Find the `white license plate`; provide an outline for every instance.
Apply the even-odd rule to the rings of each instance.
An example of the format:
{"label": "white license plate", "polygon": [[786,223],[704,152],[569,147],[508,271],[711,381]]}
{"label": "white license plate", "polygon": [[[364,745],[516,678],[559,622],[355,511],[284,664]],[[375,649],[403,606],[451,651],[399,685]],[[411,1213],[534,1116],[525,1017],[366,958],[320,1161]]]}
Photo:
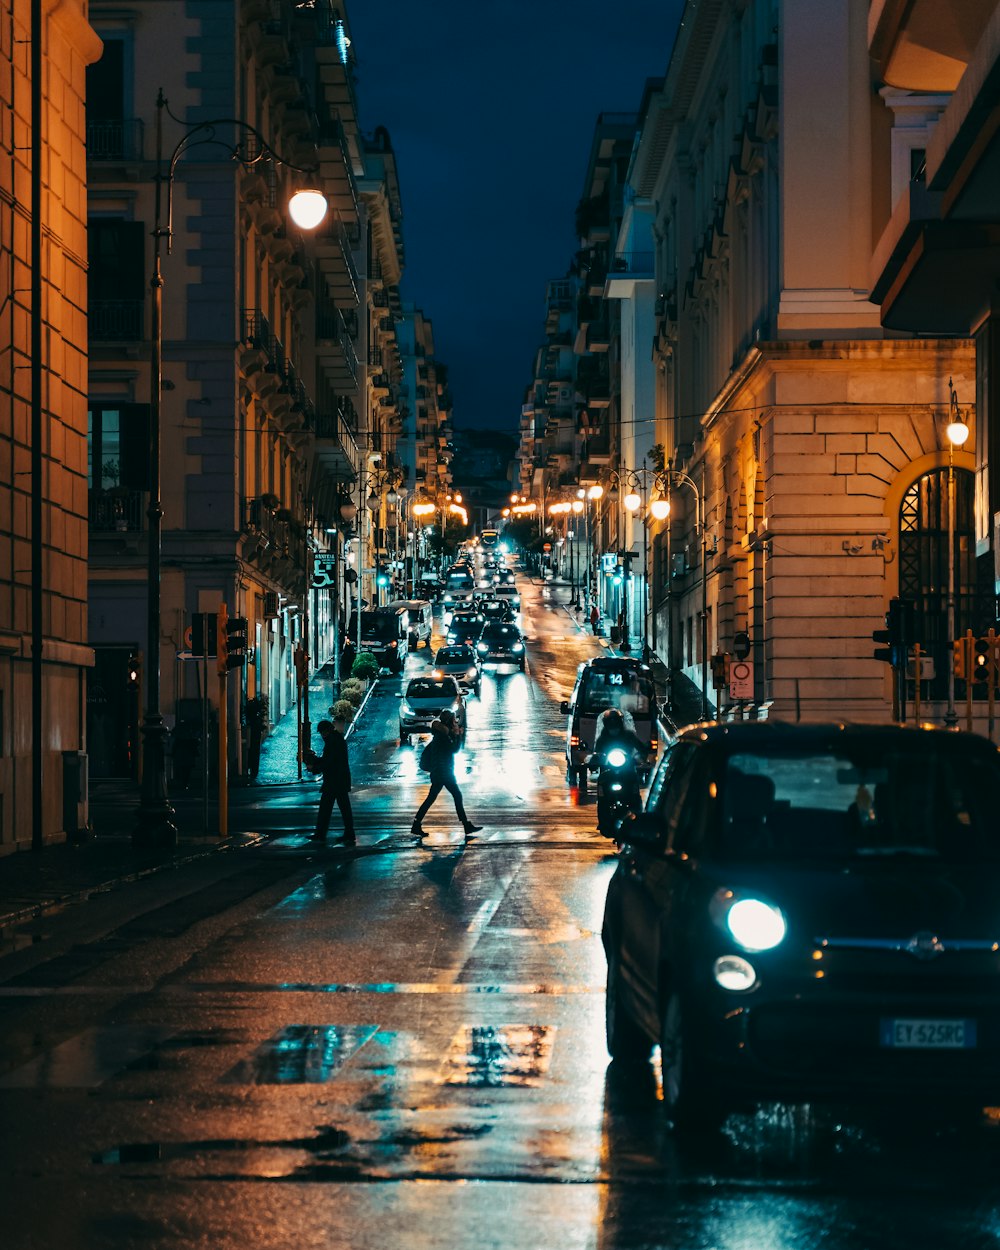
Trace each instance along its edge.
{"label": "white license plate", "polygon": [[957,1049],[974,1048],[976,1044],[976,1021],[971,1019],[902,1019],[882,1018],[881,1023],[881,1044],[885,1047],[915,1049]]}

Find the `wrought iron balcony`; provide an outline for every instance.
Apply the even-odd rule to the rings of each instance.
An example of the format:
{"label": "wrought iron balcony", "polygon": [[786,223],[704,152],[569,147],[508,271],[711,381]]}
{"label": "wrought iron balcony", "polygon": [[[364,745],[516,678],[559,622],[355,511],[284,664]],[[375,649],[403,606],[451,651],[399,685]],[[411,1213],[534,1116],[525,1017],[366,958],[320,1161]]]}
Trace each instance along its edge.
{"label": "wrought iron balcony", "polygon": [[88,119],[86,125],[86,156],[88,161],[101,162],[121,161],[134,162],[143,160],[143,123],[141,119]]}
{"label": "wrought iron balcony", "polygon": [[91,342],[137,342],[143,340],[144,300],[92,300],[89,305],[88,316],[88,336]]}
{"label": "wrought iron balcony", "polygon": [[146,492],[121,488],[113,488],[109,490],[93,490],[89,492],[88,509],[89,529],[98,532],[140,532],[145,528],[144,523],[146,503]]}

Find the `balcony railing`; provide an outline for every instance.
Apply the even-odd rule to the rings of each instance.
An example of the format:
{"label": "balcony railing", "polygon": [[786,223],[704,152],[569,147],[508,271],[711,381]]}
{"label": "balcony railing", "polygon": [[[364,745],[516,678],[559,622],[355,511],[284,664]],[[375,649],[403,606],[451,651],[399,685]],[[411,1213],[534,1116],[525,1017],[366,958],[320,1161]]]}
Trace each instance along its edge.
{"label": "balcony railing", "polygon": [[643,275],[653,274],[655,257],[653,251],[630,251],[630,252],[615,253],[608,273],[644,274]]}
{"label": "balcony railing", "polygon": [[340,310],[330,301],[322,301],[316,307],[316,336],[317,340],[337,343],[341,349],[347,369],[356,384],[358,371],[357,355],[346,324]]}
{"label": "balcony railing", "polygon": [[144,529],[145,504],[146,496],[144,491],[115,488],[111,490],[90,490],[89,495],[89,529],[99,532],[138,532]]}
{"label": "balcony railing", "polygon": [[98,120],[87,120],[86,129],[86,156],[88,161],[139,161],[143,159],[143,123],[141,119],[124,119]]}
{"label": "balcony railing", "polygon": [[140,342],[143,337],[144,300],[92,300],[89,305],[88,316],[88,338],[94,342]]}

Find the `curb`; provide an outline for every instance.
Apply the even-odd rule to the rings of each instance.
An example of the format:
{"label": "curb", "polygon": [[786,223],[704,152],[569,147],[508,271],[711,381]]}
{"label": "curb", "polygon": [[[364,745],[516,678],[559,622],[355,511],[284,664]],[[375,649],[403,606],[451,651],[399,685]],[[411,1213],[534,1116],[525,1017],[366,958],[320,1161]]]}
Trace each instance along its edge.
{"label": "curb", "polygon": [[226,840],[156,864],[118,874],[95,883],[41,900],[37,900],[19,910],[7,912],[0,911],[0,928],[13,926],[39,917],[52,908],[85,901],[95,895],[109,892],[115,889],[167,870],[177,868],[221,852],[234,852],[255,847],[268,840],[265,835],[238,835],[244,839],[236,845]]}

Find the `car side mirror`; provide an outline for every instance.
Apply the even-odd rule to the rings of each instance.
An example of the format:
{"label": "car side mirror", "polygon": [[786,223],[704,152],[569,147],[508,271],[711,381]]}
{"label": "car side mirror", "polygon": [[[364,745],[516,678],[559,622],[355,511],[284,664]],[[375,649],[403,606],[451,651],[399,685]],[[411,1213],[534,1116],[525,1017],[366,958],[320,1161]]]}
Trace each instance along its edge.
{"label": "car side mirror", "polygon": [[570,715],[570,704],[568,700],[563,700],[560,705],[561,709],[561,713],[564,715]]}
{"label": "car side mirror", "polygon": [[665,826],[661,818],[652,812],[628,813],[620,827],[618,840],[640,847],[659,850],[662,846],[665,836]]}

